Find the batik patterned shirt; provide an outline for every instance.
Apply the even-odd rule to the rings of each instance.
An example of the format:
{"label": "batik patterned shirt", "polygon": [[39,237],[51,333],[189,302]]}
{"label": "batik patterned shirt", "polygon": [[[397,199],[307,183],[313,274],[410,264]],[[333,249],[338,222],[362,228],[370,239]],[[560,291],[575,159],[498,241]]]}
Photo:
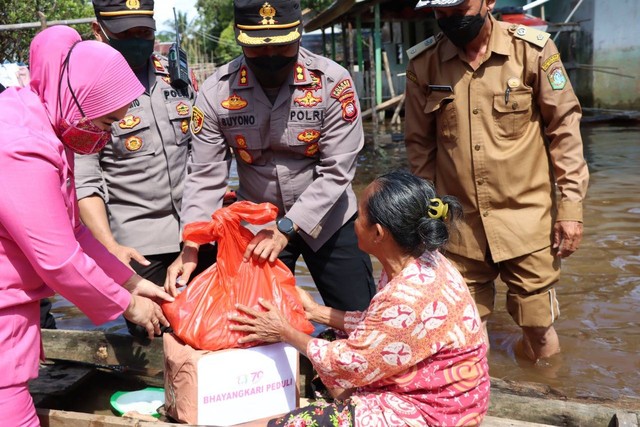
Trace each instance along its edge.
{"label": "batik patterned shirt", "polygon": [[443,255],[437,252],[426,252],[391,280],[383,272],[378,287],[378,291],[366,312],[346,312],[345,317],[345,328],[348,338],[331,342],[315,338],[308,344],[307,353],[323,382],[327,387],[356,388],[351,400],[355,403],[355,426],[437,426],[476,425],[480,423],[488,408],[490,381],[481,321],[474,303],[460,274]]}

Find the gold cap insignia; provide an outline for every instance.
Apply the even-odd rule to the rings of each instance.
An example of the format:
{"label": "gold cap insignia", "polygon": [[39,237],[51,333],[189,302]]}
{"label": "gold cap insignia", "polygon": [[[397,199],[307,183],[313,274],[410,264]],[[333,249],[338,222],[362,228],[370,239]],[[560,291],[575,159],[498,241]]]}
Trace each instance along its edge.
{"label": "gold cap insignia", "polygon": [[138,0],[127,0],[126,2],[126,6],[127,8],[132,10],[137,9],[135,10],[140,9],[140,1]]}
{"label": "gold cap insignia", "polygon": [[264,19],[260,21],[262,25],[272,25],[277,22],[273,19],[276,14],[276,9],[267,2],[266,1],[259,11],[260,16]]}

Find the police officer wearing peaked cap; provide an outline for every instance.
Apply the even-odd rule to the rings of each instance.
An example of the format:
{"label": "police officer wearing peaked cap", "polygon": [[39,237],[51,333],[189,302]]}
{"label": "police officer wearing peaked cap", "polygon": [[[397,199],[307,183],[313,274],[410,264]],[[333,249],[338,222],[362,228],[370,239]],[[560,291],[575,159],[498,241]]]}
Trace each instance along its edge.
{"label": "police officer wearing peaked cap", "polygon": [[[112,253],[146,279],[162,286],[166,275],[166,269],[181,250],[180,211],[187,158],[190,146],[189,124],[194,93],[190,85],[185,91],[174,88],[169,76],[167,60],[163,57],[153,54],[155,22],[153,15],[154,2],[150,0],[93,0],[96,19],[92,26],[96,39],[109,44],[121,53],[147,90],[131,104],[124,119],[112,125],[112,141],[99,154],[75,157],[75,177],[81,218],[94,235]],[[204,268],[214,262],[213,251],[202,251],[201,255],[207,259],[201,263]],[[140,335],[143,331],[128,323],[130,333]]]}
{"label": "police officer wearing peaked cap", "polygon": [[[246,258],[252,257],[259,262],[272,262],[279,258],[293,271],[298,258],[302,256],[326,305],[343,310],[364,310],[375,292],[370,257],[358,248],[354,227],[357,205],[352,186],[358,155],[364,143],[359,103],[353,82],[347,70],[334,62],[300,47],[302,24],[300,2],[292,0],[234,0],[234,24],[237,43],[242,46],[243,55],[222,66],[205,82],[196,99],[192,121],[193,147],[188,167],[182,213],[184,223],[209,220],[211,214],[222,206],[233,151],[239,180],[238,198],[258,203],[270,202],[278,208],[278,220],[257,233],[245,253]],[[170,269],[166,289],[173,293],[176,276],[188,277],[198,247],[194,242],[186,242],[183,252]]]}

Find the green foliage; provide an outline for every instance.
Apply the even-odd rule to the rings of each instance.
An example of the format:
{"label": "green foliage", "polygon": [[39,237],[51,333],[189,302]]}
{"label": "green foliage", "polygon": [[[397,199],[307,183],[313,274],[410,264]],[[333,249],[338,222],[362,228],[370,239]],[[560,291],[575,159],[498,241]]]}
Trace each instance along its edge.
{"label": "green foliage", "polygon": [[[3,0],[3,6],[0,12],[0,25],[41,22],[41,17],[38,12],[42,12],[45,21],[52,21],[83,18],[92,18],[95,14],[90,0]],[[0,61],[7,60],[11,61],[28,62],[29,44],[39,29],[21,29],[17,30],[0,31]],[[90,24],[74,25],[83,38],[88,39],[92,38]]]}
{"label": "green foliage", "polygon": [[214,56],[215,62],[219,64],[223,64],[228,62],[240,55],[242,51],[240,46],[236,43],[233,23],[231,22],[222,32],[219,39],[218,46]]}

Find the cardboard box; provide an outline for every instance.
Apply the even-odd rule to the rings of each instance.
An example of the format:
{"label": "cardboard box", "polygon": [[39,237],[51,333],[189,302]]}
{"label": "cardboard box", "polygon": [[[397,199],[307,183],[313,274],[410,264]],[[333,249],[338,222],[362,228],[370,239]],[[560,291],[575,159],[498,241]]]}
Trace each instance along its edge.
{"label": "cardboard box", "polygon": [[193,349],[171,334],[164,334],[165,370],[165,403],[167,414],[178,421],[192,424],[226,426],[289,412],[298,406],[298,390],[297,383],[299,354],[292,346],[282,343],[271,344],[245,349],[234,349],[211,352]]}

